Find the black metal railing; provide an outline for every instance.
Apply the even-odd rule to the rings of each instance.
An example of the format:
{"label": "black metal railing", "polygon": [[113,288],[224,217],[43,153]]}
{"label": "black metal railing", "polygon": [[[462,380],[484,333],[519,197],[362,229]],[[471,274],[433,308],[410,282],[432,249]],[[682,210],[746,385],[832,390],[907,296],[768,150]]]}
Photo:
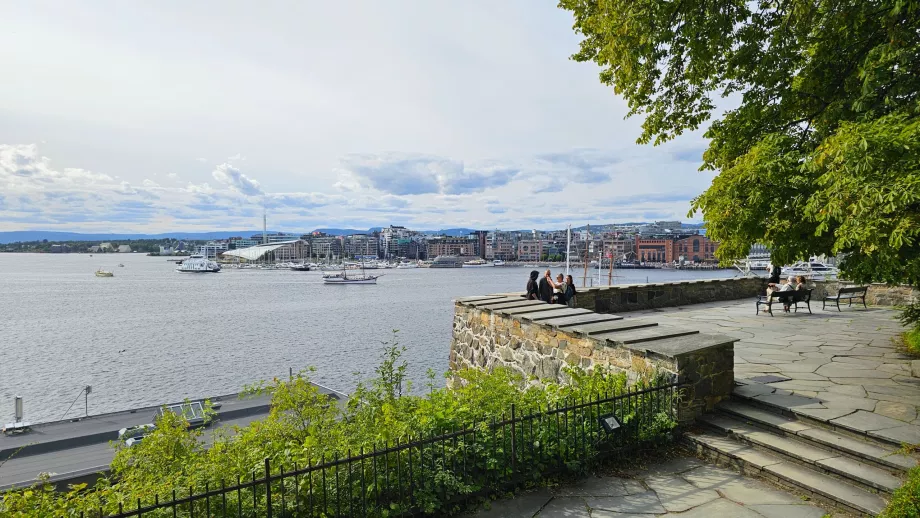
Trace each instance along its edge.
{"label": "black metal railing", "polygon": [[[102,505],[98,512],[84,513],[80,516],[117,518],[138,517],[238,517],[389,516],[436,513],[471,497],[506,491],[562,472],[577,472],[602,459],[645,444],[670,440],[676,417],[678,384],[669,383],[610,397],[604,395],[588,400],[569,400],[566,405],[521,411],[515,405],[500,419],[455,430],[374,447],[369,451],[348,452],[340,459],[321,458],[290,470],[274,469],[266,458],[263,470],[246,478],[237,477],[230,486],[222,480],[217,488],[207,483],[203,488],[175,491],[165,499],[155,496],[152,501]],[[607,427],[602,426],[601,419],[606,417]]]}

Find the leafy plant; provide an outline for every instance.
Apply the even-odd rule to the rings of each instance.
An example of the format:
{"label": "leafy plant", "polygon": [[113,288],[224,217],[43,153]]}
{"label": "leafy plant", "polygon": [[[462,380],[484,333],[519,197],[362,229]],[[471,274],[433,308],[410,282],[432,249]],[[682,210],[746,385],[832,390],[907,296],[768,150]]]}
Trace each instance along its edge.
{"label": "leafy plant", "polygon": [[[45,479],[31,488],[6,493],[0,501],[0,516],[79,516],[82,511],[94,515],[117,512],[120,506],[135,508],[140,502],[146,505],[246,481],[251,485],[216,498],[180,503],[175,510],[179,516],[261,516],[270,501],[264,477],[266,465],[274,475],[300,468],[300,476],[270,481],[273,508],[296,506],[302,515],[353,515],[355,508],[370,516],[393,516],[417,511],[440,515],[458,512],[463,501],[528,485],[541,484],[551,473],[583,471],[607,453],[623,446],[666,441],[675,425],[667,410],[673,403],[669,392],[634,394],[628,398],[599,402],[626,391],[626,375],[597,369],[587,372],[573,367],[566,371],[571,383],[538,385],[509,371],[464,370],[456,374],[459,382],[454,390],[429,388],[427,395],[414,395],[405,379],[406,365],[394,333],[394,340],[384,343],[381,361],[372,379],[360,385],[346,405],[334,404],[309,381],[309,371],[247,387],[246,394],[270,394],[272,407],[266,418],[243,427],[216,430],[209,448],[204,446],[201,429],[190,430],[184,416],[166,412],[157,419],[155,432],[132,446],[118,445],[110,476],[92,488],[75,487],[68,494],[55,493]],[[597,425],[600,414],[614,411],[622,423],[622,433],[609,435]],[[636,388],[649,387],[657,381],[651,371],[637,381]],[[172,516],[172,509],[143,513],[147,516]],[[368,453],[361,461],[335,461]]]}

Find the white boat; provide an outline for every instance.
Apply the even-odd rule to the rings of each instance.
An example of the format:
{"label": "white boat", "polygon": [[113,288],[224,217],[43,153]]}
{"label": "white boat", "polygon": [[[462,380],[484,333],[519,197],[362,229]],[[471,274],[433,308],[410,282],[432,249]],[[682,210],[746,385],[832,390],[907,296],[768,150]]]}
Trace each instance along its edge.
{"label": "white boat", "polygon": [[104,270],[100,267],[95,273],[95,276],[100,277],[112,277],[114,276],[113,272]]}
{"label": "white boat", "polygon": [[504,261],[499,259],[495,259],[492,264],[496,267],[505,266],[505,262]]}
{"label": "white boat", "polygon": [[468,268],[491,267],[495,265],[482,259],[476,259],[474,260],[467,261],[463,263],[462,267]]}
{"label": "white boat", "polygon": [[839,272],[837,268],[826,264],[813,258],[807,262],[798,262],[790,266],[783,267],[782,272],[783,276],[802,276],[811,279],[836,279]]}
{"label": "white boat", "polygon": [[184,273],[216,273],[221,270],[221,266],[216,262],[208,259],[202,255],[192,255],[181,263],[176,269],[177,272]]}
{"label": "white boat", "polygon": [[116,266],[120,267],[124,267],[124,264],[120,263]]}
{"label": "white boat", "polygon": [[307,271],[307,272],[311,270],[311,266],[308,264],[303,263],[301,264],[291,264],[289,267],[290,270],[295,271]]}
{"label": "white boat", "polygon": [[410,269],[419,268],[419,265],[416,261],[415,263],[407,261],[404,261],[399,263],[396,267],[396,269]]}

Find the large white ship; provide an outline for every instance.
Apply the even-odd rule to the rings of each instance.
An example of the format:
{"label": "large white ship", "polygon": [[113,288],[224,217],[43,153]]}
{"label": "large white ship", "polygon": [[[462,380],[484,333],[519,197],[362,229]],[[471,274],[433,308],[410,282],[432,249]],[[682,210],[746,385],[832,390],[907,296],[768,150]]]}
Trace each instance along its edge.
{"label": "large white ship", "polygon": [[176,269],[177,272],[184,273],[216,273],[221,270],[221,266],[216,262],[208,259],[202,255],[192,255],[180,264]]}

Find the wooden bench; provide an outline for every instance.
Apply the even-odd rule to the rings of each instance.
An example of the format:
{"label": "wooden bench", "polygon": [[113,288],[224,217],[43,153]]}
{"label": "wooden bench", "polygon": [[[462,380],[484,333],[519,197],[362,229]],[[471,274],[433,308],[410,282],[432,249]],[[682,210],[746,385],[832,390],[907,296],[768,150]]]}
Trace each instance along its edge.
{"label": "wooden bench", "polygon": [[844,287],[839,289],[836,295],[830,296],[832,295],[825,296],[822,302],[822,309],[825,309],[826,303],[830,301],[835,303],[838,311],[841,311],[840,306],[841,300],[848,300],[848,306],[851,306],[854,299],[861,299],[865,309],[867,307],[865,299],[868,288],[868,286],[851,286],[849,287]]}
{"label": "wooden bench", "polygon": [[773,317],[772,307],[773,301],[779,301],[792,307],[797,311],[799,303],[805,303],[810,315],[812,313],[810,306],[810,301],[813,289],[805,290],[783,291],[773,291],[769,297],[765,295],[759,297],[756,303],[756,314],[759,315],[760,307],[763,305],[767,307],[767,312]]}

